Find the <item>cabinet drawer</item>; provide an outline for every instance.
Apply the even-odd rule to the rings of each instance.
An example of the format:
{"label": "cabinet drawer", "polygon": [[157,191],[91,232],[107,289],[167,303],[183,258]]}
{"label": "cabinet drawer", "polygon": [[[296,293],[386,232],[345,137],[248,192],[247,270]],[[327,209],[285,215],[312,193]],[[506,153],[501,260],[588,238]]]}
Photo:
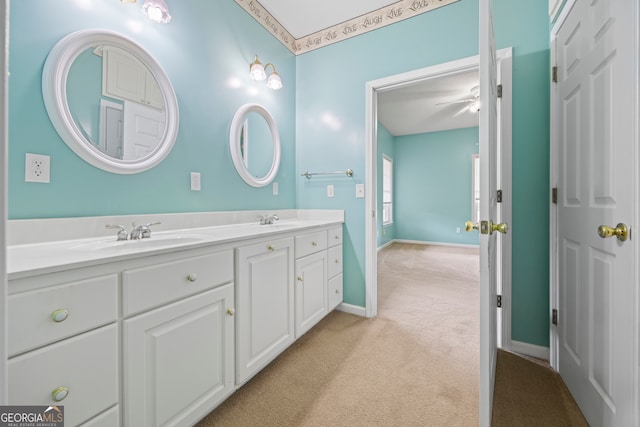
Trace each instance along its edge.
{"label": "cabinet drawer", "polygon": [[[8,360],[8,377],[9,393],[8,404],[13,405],[65,405],[65,426],[74,427],[118,403],[118,343],[117,328],[114,324],[65,340]],[[62,388],[68,389],[66,397],[58,401],[53,400],[53,392]]]}
{"label": "cabinet drawer", "polygon": [[115,406],[85,423],[80,427],[116,427],[120,425],[120,420],[119,407]]}
{"label": "cabinet drawer", "polygon": [[38,290],[10,295],[8,299],[8,324],[9,356],[15,355],[115,321],[117,317],[118,277],[114,274],[46,288]]}
{"label": "cabinet drawer", "polygon": [[123,287],[123,315],[127,316],[174,301],[229,282],[233,281],[234,264],[232,250],[218,253],[188,258],[143,268],[125,271],[122,273]]}
{"label": "cabinet drawer", "polygon": [[342,256],[342,245],[338,246],[335,246],[328,249],[328,277],[331,278],[338,274],[342,272],[343,257]]}
{"label": "cabinet drawer", "polygon": [[343,241],[343,229],[342,225],[335,227],[328,230],[328,246],[330,247],[338,245],[341,245]]}
{"label": "cabinet drawer", "polygon": [[328,291],[329,295],[328,297],[329,305],[328,309],[330,311],[336,308],[343,300],[343,274],[338,274],[338,275],[330,279],[328,283]]}
{"label": "cabinet drawer", "polygon": [[327,230],[316,232],[295,237],[295,257],[300,258],[327,248]]}

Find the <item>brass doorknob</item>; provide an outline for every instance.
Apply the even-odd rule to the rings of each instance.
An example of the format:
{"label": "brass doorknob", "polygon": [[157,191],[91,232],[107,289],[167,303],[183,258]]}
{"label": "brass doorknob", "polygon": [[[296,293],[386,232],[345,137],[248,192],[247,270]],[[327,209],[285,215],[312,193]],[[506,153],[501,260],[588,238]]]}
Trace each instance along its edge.
{"label": "brass doorknob", "polygon": [[495,231],[497,231],[503,234],[506,234],[508,230],[508,225],[505,223],[503,223],[495,224],[491,222],[491,234]]}
{"label": "brass doorknob", "polygon": [[465,224],[465,229],[468,233],[469,232],[473,230],[478,230],[479,225],[477,224],[479,223],[474,223],[470,221],[466,221]]}
{"label": "brass doorknob", "polygon": [[614,228],[604,225],[599,226],[598,231],[598,235],[602,238],[607,238],[611,237],[616,236],[619,241],[626,241],[629,236],[629,229],[626,224],[620,223]]}

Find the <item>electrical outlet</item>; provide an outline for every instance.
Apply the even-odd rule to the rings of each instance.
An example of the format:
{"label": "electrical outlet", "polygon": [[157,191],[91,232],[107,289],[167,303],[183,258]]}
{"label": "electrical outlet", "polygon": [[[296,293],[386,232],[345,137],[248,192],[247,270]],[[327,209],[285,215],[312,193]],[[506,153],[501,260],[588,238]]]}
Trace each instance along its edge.
{"label": "electrical outlet", "polygon": [[201,189],[201,174],[196,172],[191,172],[190,176],[191,184],[191,190],[194,191],[200,191]]}
{"label": "electrical outlet", "polygon": [[45,155],[26,153],[25,158],[25,182],[50,183],[50,156]]}
{"label": "electrical outlet", "polygon": [[332,198],[334,197],[334,185],[327,185],[327,197]]}

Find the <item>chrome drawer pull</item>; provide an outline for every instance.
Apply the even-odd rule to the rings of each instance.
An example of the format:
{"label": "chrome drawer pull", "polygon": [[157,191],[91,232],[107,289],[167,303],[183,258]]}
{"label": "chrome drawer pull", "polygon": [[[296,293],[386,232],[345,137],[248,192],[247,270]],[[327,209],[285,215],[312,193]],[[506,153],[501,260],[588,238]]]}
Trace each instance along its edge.
{"label": "chrome drawer pull", "polygon": [[268,245],[267,249],[270,251],[274,251],[274,247],[272,245]]}
{"label": "chrome drawer pull", "polygon": [[298,282],[303,282],[303,278],[300,276],[297,277]]}
{"label": "chrome drawer pull", "polygon": [[187,276],[187,280],[191,282],[195,282],[197,279],[197,274],[195,273],[191,273]]}
{"label": "chrome drawer pull", "polygon": [[59,310],[55,310],[51,315],[51,319],[55,322],[58,323],[62,322],[68,318],[68,314],[69,314],[67,309],[57,309]]}
{"label": "chrome drawer pull", "polygon": [[336,259],[335,262],[336,264],[340,264],[340,260],[338,259]]}
{"label": "chrome drawer pull", "polygon": [[68,396],[69,392],[68,388],[64,387],[59,387],[55,389],[51,392],[52,398],[55,402],[59,402],[63,400]]}
{"label": "chrome drawer pull", "polygon": [[233,308],[228,308],[226,312],[228,314],[226,315],[233,316],[235,313],[235,309]]}
{"label": "chrome drawer pull", "polygon": [[318,243],[314,241],[312,242],[312,246],[318,246]]}

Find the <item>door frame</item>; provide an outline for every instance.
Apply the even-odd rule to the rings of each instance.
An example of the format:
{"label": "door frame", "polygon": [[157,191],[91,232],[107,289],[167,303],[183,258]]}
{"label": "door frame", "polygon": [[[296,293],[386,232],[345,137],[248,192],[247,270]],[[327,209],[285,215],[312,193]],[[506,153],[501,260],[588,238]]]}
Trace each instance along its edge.
{"label": "door frame", "polygon": [[[477,55],[366,82],[366,93],[365,164],[366,169],[365,184],[365,282],[365,317],[375,317],[377,313],[377,151],[377,93],[386,91],[414,84],[420,81],[471,70],[479,68],[480,59]],[[499,81],[503,86],[499,118],[499,147],[500,169],[498,174],[499,184],[503,191],[503,201],[500,205],[500,222],[507,222],[511,225],[512,208],[511,204],[512,172],[511,166],[512,126],[512,47],[497,50],[498,75]],[[499,260],[499,270],[502,281],[502,307],[499,325],[501,329],[499,344],[500,348],[511,349],[511,232],[503,238],[501,256]]]}
{"label": "door frame", "polygon": [[6,238],[8,211],[8,102],[9,22],[9,0],[0,2],[0,43],[2,47],[0,53],[0,73],[2,77],[2,83],[0,87],[0,134],[0,163],[2,172],[0,174],[0,239],[1,243],[0,252],[0,382],[0,405],[7,404],[8,400],[8,373],[7,369],[8,349],[8,313],[7,306],[8,294],[6,260],[7,245]]}
{"label": "door frame", "polygon": [[[640,403],[637,398],[640,394],[640,263],[636,262],[634,266],[633,277],[635,299],[634,303],[633,324],[635,372],[631,374],[634,382],[635,406],[636,420],[640,420]],[[633,229],[640,227],[640,121],[636,119],[634,126],[634,146],[635,152],[630,153],[635,161],[633,176],[633,190],[630,196],[635,198],[632,205],[634,210],[631,217],[631,228],[633,232],[629,242],[635,254],[640,254],[640,236],[634,236],[638,231]],[[557,205],[551,203],[549,215],[550,221],[550,296],[550,320],[553,308],[557,309],[559,300],[558,231]],[[557,113],[560,101],[557,92],[557,86],[552,83],[550,87],[550,188],[557,188],[560,179],[559,172],[559,143]],[[557,47],[557,35],[577,0],[567,0],[550,32],[550,63],[552,68],[556,63]],[[636,113],[640,111],[640,55],[638,51],[639,45],[640,17],[636,16],[636,24],[635,33],[632,39],[635,44],[635,80],[629,89],[635,92],[634,106]],[[559,369],[559,339],[557,327],[550,322],[550,364],[557,372]]]}

